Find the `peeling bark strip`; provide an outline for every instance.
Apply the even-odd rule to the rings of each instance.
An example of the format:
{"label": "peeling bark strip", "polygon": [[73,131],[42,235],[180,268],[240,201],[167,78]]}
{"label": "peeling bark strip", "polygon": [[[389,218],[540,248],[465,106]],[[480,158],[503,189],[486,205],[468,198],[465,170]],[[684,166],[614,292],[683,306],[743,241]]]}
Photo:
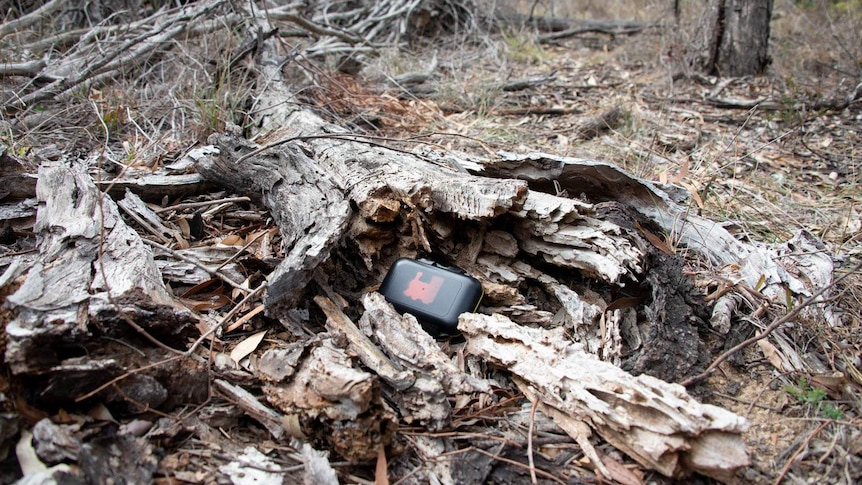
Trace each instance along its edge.
{"label": "peeling bark strip", "polygon": [[191,313],[174,307],[150,252],[137,233],[123,222],[113,201],[99,192],[83,166],[57,166],[41,168],[37,188],[37,197],[40,205],[34,230],[39,238],[39,260],[30,271],[23,285],[6,300],[15,315],[6,328],[9,340],[5,359],[14,373],[39,372],[61,363],[57,353],[61,343],[69,344],[87,338],[92,332],[117,333],[110,324],[121,320],[118,309],[147,330],[163,335],[178,335],[192,319]]}
{"label": "peeling bark strip", "polygon": [[459,321],[459,328],[467,338],[467,352],[506,368],[523,383],[522,388],[528,395],[568,417],[586,422],[606,440],[642,464],[667,476],[683,476],[696,472],[722,480],[731,478],[735,470],[749,463],[742,434],[749,427],[745,419],[718,407],[700,403],[690,397],[682,386],[667,383],[646,375],[634,376],[579,349],[565,338],[562,332],[522,327],[500,315],[464,314]]}

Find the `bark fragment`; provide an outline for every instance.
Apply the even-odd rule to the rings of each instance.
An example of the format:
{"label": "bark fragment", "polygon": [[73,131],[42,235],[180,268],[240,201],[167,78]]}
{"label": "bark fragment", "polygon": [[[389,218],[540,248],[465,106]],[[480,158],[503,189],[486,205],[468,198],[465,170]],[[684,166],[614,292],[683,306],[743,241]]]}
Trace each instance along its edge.
{"label": "bark fragment", "polygon": [[726,480],[739,468],[748,464],[748,457],[741,434],[749,427],[745,419],[715,406],[700,404],[688,395],[683,387],[644,375],[635,377],[608,363],[600,361],[565,339],[561,332],[521,327],[499,315],[464,314],[458,324],[467,339],[467,351],[507,369],[523,383],[522,389],[545,405],[588,424],[605,439],[643,465],[669,476],[682,476],[694,472]]}

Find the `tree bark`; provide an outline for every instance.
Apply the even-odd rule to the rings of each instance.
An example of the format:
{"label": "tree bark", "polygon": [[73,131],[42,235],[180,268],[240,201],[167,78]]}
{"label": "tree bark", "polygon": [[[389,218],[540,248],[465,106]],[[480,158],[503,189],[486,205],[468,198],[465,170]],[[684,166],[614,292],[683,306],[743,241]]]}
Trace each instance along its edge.
{"label": "tree bark", "polygon": [[769,64],[768,47],[773,0],[710,0],[699,23],[697,36],[692,43],[692,48],[687,57],[687,64],[695,70],[709,74],[730,77],[762,74]]}

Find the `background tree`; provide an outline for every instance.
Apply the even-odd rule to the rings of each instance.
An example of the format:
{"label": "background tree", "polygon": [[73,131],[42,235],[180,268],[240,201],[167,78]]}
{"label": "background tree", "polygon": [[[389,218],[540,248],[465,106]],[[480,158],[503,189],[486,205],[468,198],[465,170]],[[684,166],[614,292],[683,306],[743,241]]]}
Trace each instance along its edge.
{"label": "background tree", "polygon": [[768,47],[773,0],[709,0],[699,25],[686,60],[688,65],[695,70],[713,75],[730,76],[756,75],[762,73],[769,64]]}

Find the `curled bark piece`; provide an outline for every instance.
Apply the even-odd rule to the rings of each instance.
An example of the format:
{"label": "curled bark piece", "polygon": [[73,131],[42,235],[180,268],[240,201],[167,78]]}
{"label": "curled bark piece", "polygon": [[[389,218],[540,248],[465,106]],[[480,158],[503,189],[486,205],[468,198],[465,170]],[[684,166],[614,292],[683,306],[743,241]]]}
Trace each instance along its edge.
{"label": "curled bark piece", "polygon": [[459,328],[467,338],[467,352],[488,360],[507,369],[525,383],[530,391],[545,405],[587,423],[606,440],[642,464],[667,476],[683,476],[695,472],[721,479],[732,477],[735,471],[749,462],[742,435],[748,426],[746,419],[714,406],[701,404],[690,397],[682,386],[667,383],[646,375],[635,377],[613,365],[601,361],[567,341],[561,332],[521,327],[499,315],[464,314],[459,321]]}
{"label": "curled bark piece", "polygon": [[624,276],[642,272],[640,260],[644,254],[622,235],[622,229],[617,225],[591,217],[592,205],[572,199],[558,197],[535,191],[529,191],[522,209],[514,214],[524,220],[515,230],[521,249],[530,254],[542,256],[547,262],[563,267],[578,269],[590,276],[596,277],[611,283],[617,283]]}
{"label": "curled bark piece", "polygon": [[314,299],[327,316],[327,328],[331,333],[342,335],[346,338],[351,348],[359,357],[364,364],[398,391],[402,391],[411,387],[415,382],[415,377],[411,372],[403,370],[389,360],[383,352],[365,335],[359,329],[330,299],[319,296]]}

